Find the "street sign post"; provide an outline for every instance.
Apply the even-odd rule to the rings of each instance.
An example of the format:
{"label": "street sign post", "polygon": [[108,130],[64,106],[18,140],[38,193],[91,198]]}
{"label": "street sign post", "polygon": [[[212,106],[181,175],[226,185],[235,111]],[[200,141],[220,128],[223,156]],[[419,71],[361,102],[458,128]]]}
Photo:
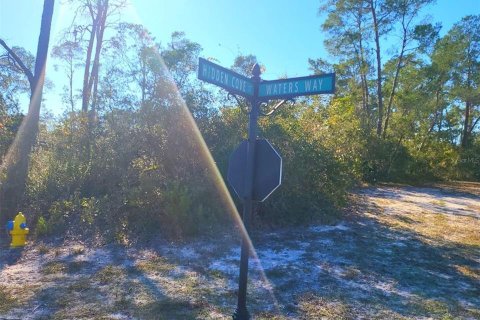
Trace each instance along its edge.
{"label": "street sign post", "polygon": [[248,131],[248,138],[238,146],[231,156],[229,165],[228,180],[237,194],[243,201],[243,207],[242,220],[247,234],[242,234],[242,240],[237,307],[233,316],[233,320],[246,320],[250,318],[246,305],[247,280],[248,276],[248,263],[250,248],[248,234],[250,223],[250,219],[255,201],[263,201],[281,184],[282,168],[282,160],[280,156],[266,139],[257,139],[257,120],[260,113],[260,104],[274,99],[290,99],[298,96],[319,94],[334,93],[335,85],[335,73],[297,78],[268,81],[261,81],[259,64],[255,64],[252,71],[252,77],[248,78],[204,59],[200,58],[199,63],[198,78],[223,88],[232,94],[236,94],[244,97],[248,100],[250,105]]}

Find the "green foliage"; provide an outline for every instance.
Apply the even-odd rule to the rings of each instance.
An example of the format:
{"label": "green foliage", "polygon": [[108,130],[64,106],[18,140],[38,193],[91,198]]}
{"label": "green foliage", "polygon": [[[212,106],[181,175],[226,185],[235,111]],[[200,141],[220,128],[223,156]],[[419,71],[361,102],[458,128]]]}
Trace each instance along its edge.
{"label": "green foliage", "polygon": [[[38,145],[32,153],[26,202],[37,219],[37,234],[62,234],[71,232],[88,236],[96,234],[117,241],[128,241],[130,237],[147,238],[159,234],[169,238],[183,238],[225,229],[230,221],[224,193],[213,166],[225,177],[231,152],[245,136],[248,119],[244,105],[224,101],[224,93],[219,94],[194,78],[201,47],[180,32],[175,33],[165,47],[155,43],[144,26],[120,23],[102,60],[95,117],[75,110],[75,98],[71,87],[64,106],[70,111],[61,118],[41,125]],[[373,85],[375,79],[372,36],[369,26],[371,15],[365,1],[329,2],[329,16],[323,27],[329,33],[328,50],[342,57],[333,65],[322,59],[310,59],[311,69],[318,74],[334,69],[337,74],[337,94],[330,99],[311,97],[283,105],[273,117],[260,117],[259,136],[268,139],[283,157],[283,183],[258,209],[260,226],[301,224],[315,221],[329,222],[337,218],[347,200],[348,191],[361,182],[373,183],[387,181],[415,183],[443,179],[480,179],[479,165],[480,143],[475,125],[478,118],[477,76],[467,79],[460,77],[467,66],[478,68],[478,61],[471,58],[467,64],[455,64],[457,57],[452,51],[459,46],[464,50],[468,44],[465,21],[443,38],[438,38],[438,27],[408,25],[407,48],[400,64],[397,55],[384,60],[382,82],[383,91],[391,94],[383,100],[388,108],[388,128],[380,135],[375,131],[380,108]],[[233,69],[246,75],[257,60],[253,54],[236,58]],[[414,18],[417,12],[411,8],[384,7],[390,18],[405,15]],[[465,125],[465,103],[468,99],[471,112],[468,125],[469,144],[460,145]],[[9,127],[0,145],[2,153],[16,130]],[[381,34],[390,35],[396,28],[389,28],[386,19]],[[75,51],[75,58],[68,54],[64,62],[74,61],[81,52]],[[419,0],[411,3],[421,7],[431,2]],[[434,36],[435,43],[428,43],[427,38]],[[215,164],[209,161],[209,152],[213,157]],[[414,49],[415,40],[420,48]]]}
{"label": "green foliage", "polygon": [[43,236],[48,234],[49,230],[47,223],[44,217],[42,216],[40,216],[37,221],[36,228],[35,226],[35,231],[37,236]]}
{"label": "green foliage", "polygon": [[23,119],[23,115],[18,114],[12,115],[7,114],[1,112],[1,106],[0,109],[0,158],[3,158],[6,154],[10,145],[11,145]]}
{"label": "green foliage", "polygon": [[318,116],[317,112],[306,106],[291,106],[286,108],[274,118],[263,122],[263,133],[278,149],[284,160],[284,182],[277,194],[266,204],[265,215],[273,222],[304,223],[320,219],[327,220],[329,215],[335,214],[335,210],[345,204],[346,190],[351,187],[354,179],[347,171],[343,163],[336,158],[335,150],[329,146],[329,141],[316,132],[316,127],[308,126],[307,117],[313,117]]}
{"label": "green foliage", "polygon": [[456,178],[459,179],[463,179],[473,181],[480,181],[480,144],[477,137],[477,142],[471,148],[467,149],[463,149],[459,154],[456,168],[455,172],[460,173]]}

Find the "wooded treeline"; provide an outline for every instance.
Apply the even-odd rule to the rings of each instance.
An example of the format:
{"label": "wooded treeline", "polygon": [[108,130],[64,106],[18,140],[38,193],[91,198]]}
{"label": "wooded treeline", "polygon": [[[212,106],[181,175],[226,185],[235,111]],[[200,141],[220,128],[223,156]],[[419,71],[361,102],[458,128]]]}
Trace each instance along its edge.
{"label": "wooded treeline", "polygon": [[[159,229],[168,236],[179,237],[214,230],[228,222],[223,193],[191,119],[191,113],[221,173],[225,174],[230,153],[246,134],[247,110],[241,101],[227,99],[226,93],[196,80],[196,68],[203,47],[180,32],[174,32],[167,43],[158,43],[144,26],[124,22],[118,17],[128,4],[121,0],[69,0],[76,18],[60,39],[52,44],[50,60],[64,75],[62,96],[64,115],[58,118],[44,116],[39,122],[39,134],[28,158],[28,177],[25,183],[8,170],[11,146],[25,116],[20,110],[20,97],[30,91],[28,72],[35,60],[31,53],[3,42],[0,53],[0,153],[2,157],[2,222],[20,210],[28,212],[35,222],[38,234],[57,232],[99,233],[120,240],[139,230],[147,235]],[[324,2],[319,10],[329,14],[321,26],[327,37],[325,44],[332,58],[312,58],[308,62],[313,73],[337,72],[336,94],[332,98],[315,97],[288,103],[273,117],[260,119],[260,135],[269,139],[284,158],[284,184],[259,208],[257,221],[262,225],[289,224],[332,219],[346,200],[346,192],[358,183],[386,181],[415,183],[446,179],[480,180],[480,15],[467,16],[443,33],[439,23],[424,20],[417,13],[431,4],[432,0],[341,0]],[[248,75],[257,58],[253,54],[236,57],[232,70]],[[5,189],[17,195],[5,197]]]}

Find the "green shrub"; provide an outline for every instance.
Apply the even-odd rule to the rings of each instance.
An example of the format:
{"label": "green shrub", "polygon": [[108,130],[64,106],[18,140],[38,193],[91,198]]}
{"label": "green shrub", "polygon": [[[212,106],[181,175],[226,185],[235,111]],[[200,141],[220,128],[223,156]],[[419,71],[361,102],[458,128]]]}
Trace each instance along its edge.
{"label": "green shrub", "polygon": [[49,233],[49,229],[47,223],[47,222],[43,216],[40,216],[37,221],[36,228],[35,226],[35,231],[37,236],[43,236],[48,234]]}

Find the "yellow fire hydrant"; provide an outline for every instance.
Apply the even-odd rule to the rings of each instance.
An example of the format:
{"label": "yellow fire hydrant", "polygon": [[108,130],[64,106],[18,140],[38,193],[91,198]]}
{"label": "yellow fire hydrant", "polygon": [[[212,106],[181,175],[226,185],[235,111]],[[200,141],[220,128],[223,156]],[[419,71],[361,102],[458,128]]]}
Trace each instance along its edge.
{"label": "yellow fire hydrant", "polygon": [[7,223],[7,228],[12,238],[12,241],[9,247],[13,248],[25,246],[26,242],[26,236],[29,232],[29,229],[26,224],[26,219],[22,212],[19,212],[16,216],[14,220]]}

